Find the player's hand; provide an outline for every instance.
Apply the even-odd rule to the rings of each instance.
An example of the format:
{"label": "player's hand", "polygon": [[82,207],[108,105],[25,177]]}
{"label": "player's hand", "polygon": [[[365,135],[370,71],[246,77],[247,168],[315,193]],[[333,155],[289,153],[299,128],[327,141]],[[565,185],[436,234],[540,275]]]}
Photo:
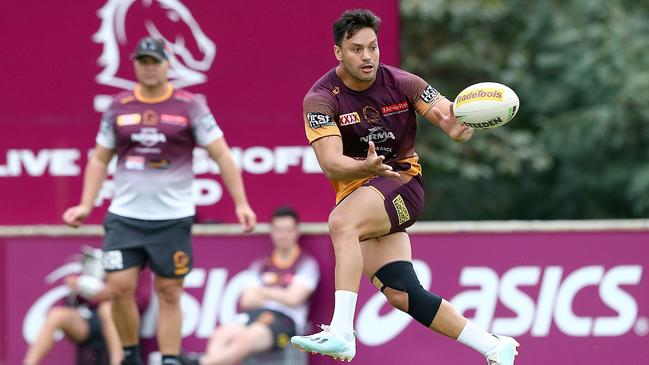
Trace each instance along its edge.
{"label": "player's hand", "polygon": [[80,226],[85,220],[89,215],[92,209],[82,205],[77,205],[69,208],[63,213],[62,218],[65,223],[70,226],[75,228]]}
{"label": "player's hand", "polygon": [[397,172],[393,171],[392,167],[383,163],[385,156],[381,156],[377,155],[374,143],[370,140],[369,144],[367,157],[365,161],[366,166],[372,177],[373,176],[400,177]]}
{"label": "player's hand", "polygon": [[239,204],[235,209],[235,213],[239,222],[242,226],[245,233],[249,233],[253,230],[256,223],[256,216],[254,212],[248,204]]}
{"label": "player's hand", "polygon": [[441,129],[449,135],[449,137],[458,142],[465,142],[469,140],[473,135],[475,131],[474,129],[462,123],[454,116],[453,109],[453,105],[451,102],[450,107],[450,111],[449,115],[445,115],[436,107],[431,108],[437,118],[438,124]]}

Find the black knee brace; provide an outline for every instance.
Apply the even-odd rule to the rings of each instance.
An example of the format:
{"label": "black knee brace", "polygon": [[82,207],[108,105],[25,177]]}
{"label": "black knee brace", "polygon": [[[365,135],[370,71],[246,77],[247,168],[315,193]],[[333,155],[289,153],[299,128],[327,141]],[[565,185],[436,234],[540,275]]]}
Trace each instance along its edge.
{"label": "black knee brace", "polygon": [[426,327],[430,326],[442,302],[442,298],[424,289],[421,285],[417,277],[411,262],[407,261],[395,261],[387,264],[380,268],[374,276],[382,283],[381,292],[387,287],[396,290],[407,293],[408,297],[408,314]]}

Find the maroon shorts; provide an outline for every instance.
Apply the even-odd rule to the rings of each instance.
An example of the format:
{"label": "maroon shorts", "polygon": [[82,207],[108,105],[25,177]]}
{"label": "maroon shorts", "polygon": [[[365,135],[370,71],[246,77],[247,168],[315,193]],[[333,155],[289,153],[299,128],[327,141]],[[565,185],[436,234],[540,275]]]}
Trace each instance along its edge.
{"label": "maroon shorts", "polygon": [[423,209],[424,201],[424,191],[422,175],[411,176],[402,174],[400,178],[388,177],[379,176],[368,181],[363,186],[371,187],[383,196],[384,200],[384,205],[391,222],[391,228],[389,233],[401,232],[412,225],[419,217]]}

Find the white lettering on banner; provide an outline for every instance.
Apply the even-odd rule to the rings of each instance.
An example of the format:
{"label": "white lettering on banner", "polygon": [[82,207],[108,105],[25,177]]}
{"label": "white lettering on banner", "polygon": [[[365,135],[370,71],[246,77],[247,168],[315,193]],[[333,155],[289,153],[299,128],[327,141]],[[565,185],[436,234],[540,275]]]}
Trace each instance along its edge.
{"label": "white lettering on banner", "polygon": [[[256,146],[245,149],[238,147],[232,147],[232,155],[235,162],[243,171],[253,174],[262,174],[269,173],[284,174],[288,173],[290,167],[301,167],[303,173],[322,173],[312,148],[307,146],[281,146],[273,148],[259,146]],[[193,154],[194,159],[193,166],[193,172],[198,175],[208,173],[217,174],[220,172],[216,163],[210,159],[206,150],[202,148],[195,148]]]}
{"label": "white lettering on banner", "polygon": [[[480,289],[463,291],[450,300],[460,314],[475,308],[474,322],[480,326],[505,335],[521,335],[530,330],[531,336],[548,336],[553,318],[558,330],[569,336],[617,336],[625,334],[631,330],[638,319],[638,306],[635,298],[620,286],[625,285],[639,285],[642,274],[642,265],[620,265],[605,271],[604,266],[589,266],[578,269],[571,273],[561,282],[562,268],[557,266],[548,266],[541,277],[541,268],[536,266],[515,267],[506,272],[500,280],[493,269],[482,267],[467,267],[463,269],[460,281],[462,285],[480,286]],[[580,291],[588,286],[597,286],[602,303],[618,314],[611,317],[592,317],[576,315],[572,308],[575,298]],[[512,318],[494,318],[495,310],[498,300],[517,315]],[[539,284],[541,280],[537,303],[519,287],[534,286]]]}
{"label": "white lettering on banner", "polygon": [[494,319],[493,324],[493,333],[500,333],[504,330],[510,333],[523,334],[531,327],[534,317],[534,309],[535,305],[531,298],[521,291],[517,289],[520,286],[529,286],[538,283],[541,271],[540,267],[530,266],[513,267],[503,275],[499,289],[499,297],[502,304],[511,309],[517,316],[513,318],[504,318]]}
{"label": "white lettering on banner", "polygon": [[[70,292],[69,288],[64,285],[53,288],[37,299],[27,312],[24,319],[22,329],[23,337],[29,344],[35,341],[45,321],[46,316],[52,306],[59,301],[67,296]],[[63,333],[57,333],[56,340],[63,338]]]}
{"label": "white lettering on banner", "polygon": [[223,189],[220,184],[216,181],[211,179],[194,179],[192,186],[193,201],[197,205],[201,206],[212,205],[220,201],[223,195]]}
{"label": "white lettering on banner", "polygon": [[41,176],[45,175],[46,171],[52,176],[77,176],[80,172],[78,161],[80,157],[80,153],[78,149],[42,149],[35,153],[31,150],[27,149],[20,149],[16,150],[7,150],[6,155],[6,165],[0,165],[0,177],[14,177],[21,176],[23,169],[28,176]]}
{"label": "white lettering on banner", "polygon": [[253,174],[264,174],[272,171],[274,164],[273,154],[270,149],[263,147],[252,147],[243,152],[239,163],[243,168],[243,170]]}
{"label": "white lettering on banner", "polygon": [[[251,273],[247,270],[237,273],[226,283],[228,271],[222,268],[215,268],[211,269],[205,283],[206,273],[205,268],[194,268],[185,278],[184,285],[185,289],[197,289],[205,287],[202,303],[186,291],[182,294],[181,301],[183,323],[181,332],[183,337],[194,335],[199,338],[209,338],[217,324],[217,318],[220,323],[227,323],[235,321],[238,315],[237,308],[238,300],[243,291]],[[155,334],[158,312],[158,303],[155,294],[142,318],[142,329],[141,334],[143,338],[153,338]]]}
{"label": "white lettering on banner", "polygon": [[479,286],[480,290],[466,290],[457,295],[451,300],[456,310],[461,313],[471,309],[475,309],[475,314],[473,320],[477,325],[483,328],[487,328],[493,317],[497,303],[498,291],[498,277],[495,271],[486,267],[467,267],[462,270],[460,277],[460,285],[465,286]]}
{"label": "white lettering on banner", "polygon": [[[563,267],[557,266],[523,266],[511,268],[499,278],[495,270],[487,267],[464,267],[459,280],[462,286],[480,287],[462,291],[449,300],[460,313],[475,309],[475,316],[471,319],[480,326],[496,333],[511,335],[521,335],[529,332],[532,336],[543,337],[548,336],[553,318],[559,332],[572,337],[592,336],[597,337],[626,335],[632,328],[639,337],[649,335],[649,323],[646,317],[639,316],[637,300],[621,286],[637,285],[641,282],[642,265],[620,265],[607,269],[599,265],[580,267],[568,274],[562,282]],[[187,290],[181,298],[183,320],[182,337],[194,335],[198,338],[208,338],[216,325],[235,321],[238,315],[237,303],[250,273],[246,270],[237,273],[228,279],[228,270],[224,268],[194,268],[185,279],[184,285]],[[387,305],[387,301],[381,292],[377,292],[359,309],[356,327],[359,341],[368,346],[377,346],[387,343],[404,331],[412,321],[411,317],[395,308],[384,314],[380,314],[381,309]],[[37,299],[28,310],[23,322],[23,337],[30,343],[35,339],[49,309],[70,292],[62,285],[49,290]],[[596,286],[602,303],[618,314],[614,316],[588,316],[574,313],[572,307],[579,291],[591,286]],[[155,334],[158,305],[154,295],[148,308],[143,315],[141,333],[143,338],[153,338]],[[424,288],[430,288],[432,281],[430,267],[423,261],[413,260],[414,268]],[[494,318],[495,308],[499,302],[515,313],[514,317]],[[539,295],[536,301],[520,288],[539,286]]]}
{"label": "white lettering on banner", "polygon": [[541,284],[536,315],[536,319],[531,330],[531,336],[547,336],[550,330],[556,294],[561,283],[561,278],[564,270],[558,266],[550,266],[545,269],[544,277]]}
{"label": "white lettering on banner", "polygon": [[[217,318],[220,323],[226,323],[235,321],[239,314],[237,310],[238,300],[243,291],[251,273],[249,270],[241,271],[227,281],[228,271],[223,268],[211,268],[207,276],[205,268],[195,268],[185,277],[184,287],[189,290],[182,293],[181,301],[183,324],[181,332],[183,337],[194,335],[199,338],[209,338],[217,324]],[[31,344],[36,338],[40,329],[43,325],[48,311],[59,301],[70,293],[66,285],[60,285],[48,291],[36,300],[28,310],[23,322],[23,338]],[[152,295],[148,307],[142,316],[141,329],[141,337],[146,338],[151,338],[155,336],[158,313],[158,301],[156,296]],[[202,303],[188,292],[194,289],[202,289]],[[61,333],[56,339],[64,338]]]}
{"label": "white lettering on banner", "polygon": [[[195,204],[199,206],[206,206],[215,204],[220,201],[223,196],[223,189],[220,183],[215,180],[207,178],[195,178],[192,183],[192,198]],[[105,201],[109,201],[113,198],[115,190],[115,185],[113,180],[105,180],[94,203],[98,207],[104,204]]]}
{"label": "white lettering on banner", "polygon": [[[232,155],[235,162],[243,171],[253,174],[265,174],[269,173],[282,174],[289,174],[291,167],[300,168],[303,173],[309,174],[322,173],[312,148],[307,146],[280,146],[273,148],[258,146],[254,146],[244,149],[237,147],[232,147]],[[39,150],[23,149],[11,149],[6,151],[6,161],[4,165],[0,164],[0,177],[17,177],[22,175],[23,169],[28,176],[77,176],[81,175],[80,158],[81,154],[79,149],[43,149]],[[219,173],[218,165],[211,159],[204,148],[195,148],[193,152],[193,172],[198,175],[210,173],[215,174]],[[114,174],[118,158],[114,157],[108,167],[109,176]],[[86,155],[89,160],[92,155],[92,148]]]}
{"label": "white lettering on banner", "polygon": [[638,265],[623,265],[611,268],[603,278],[599,287],[599,293],[602,300],[607,306],[618,313],[618,317],[599,317],[594,320],[593,334],[597,336],[618,336],[627,332],[634,324],[638,315],[638,307],[634,297],[619,287],[622,285],[636,285],[640,282],[642,274],[642,267]]}

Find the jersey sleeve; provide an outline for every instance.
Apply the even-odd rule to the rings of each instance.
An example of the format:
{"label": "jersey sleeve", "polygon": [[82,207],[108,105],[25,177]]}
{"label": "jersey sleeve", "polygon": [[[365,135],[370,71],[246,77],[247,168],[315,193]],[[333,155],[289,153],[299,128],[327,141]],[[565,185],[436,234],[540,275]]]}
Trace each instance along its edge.
{"label": "jersey sleeve", "polygon": [[223,137],[223,133],[216,120],[204,101],[194,98],[189,105],[189,115],[193,134],[197,144],[201,146],[205,146],[208,145],[219,138]]}
{"label": "jersey sleeve", "polygon": [[311,92],[305,97],[303,105],[304,109],[304,117],[306,136],[310,144],[319,139],[328,136],[342,136],[334,118],[336,113],[336,109],[334,101],[329,99],[322,95]]}
{"label": "jersey sleeve", "polygon": [[306,257],[299,265],[296,270],[295,277],[294,275],[293,281],[300,284],[304,286],[308,289],[312,291],[317,287],[319,281],[320,275],[319,267],[316,260],[311,257]]}
{"label": "jersey sleeve", "polygon": [[434,88],[419,76],[409,73],[404,71],[400,81],[400,84],[403,91],[414,106],[415,110],[421,115],[425,115],[437,102],[445,98]]}
{"label": "jersey sleeve", "polygon": [[116,146],[115,121],[114,114],[111,107],[102,115],[100,123],[99,130],[96,136],[96,143],[101,146],[108,149],[113,150]]}

